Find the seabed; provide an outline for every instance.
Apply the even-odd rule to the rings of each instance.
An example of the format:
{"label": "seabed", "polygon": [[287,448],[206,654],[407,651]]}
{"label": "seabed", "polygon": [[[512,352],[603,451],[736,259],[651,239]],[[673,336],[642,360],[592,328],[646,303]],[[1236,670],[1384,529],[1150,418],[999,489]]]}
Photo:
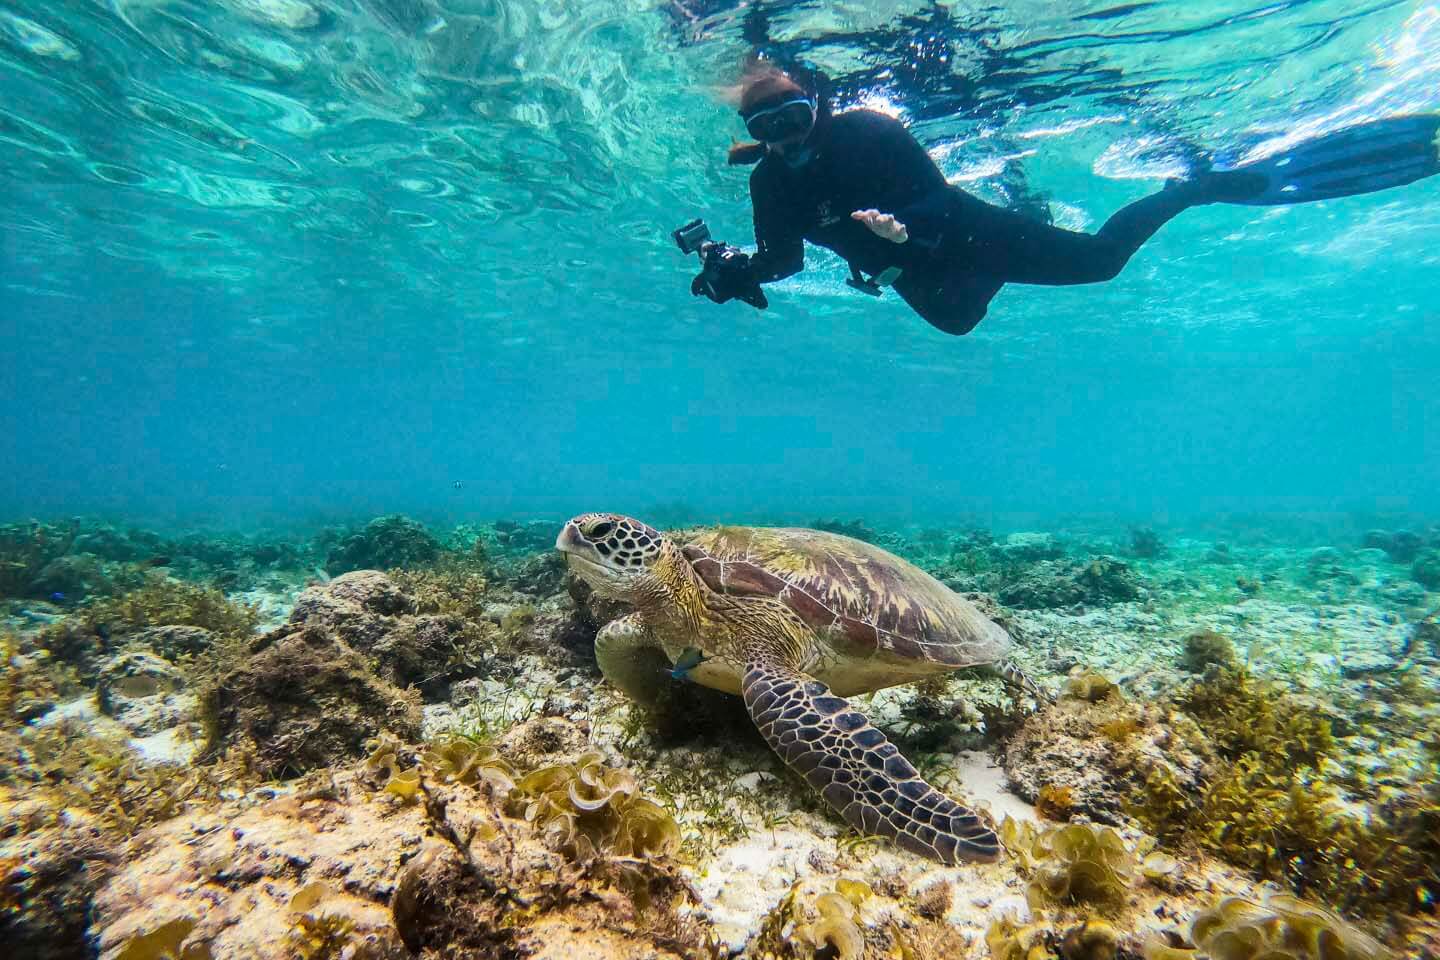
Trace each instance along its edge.
{"label": "seabed", "polygon": [[1261,525],[1203,539],[1128,527],[996,532],[976,528],[876,530],[856,520],[811,523],[873,542],[920,565],[1011,631],[1019,664],[1057,698],[1054,705],[1015,699],[993,678],[965,673],[854,699],[935,785],[990,816],[1006,845],[997,863],[940,866],[853,831],[766,749],[737,699],[671,679],[661,708],[644,712],[603,681],[592,654],[595,630],[624,610],[591,596],[553,551],[556,521],[512,521],[434,529],[395,515],[305,538],[156,533],[88,520],[0,526],[4,665],[0,680],[0,931],[9,956],[24,958],[674,958],[734,956],[803,958],[1430,957],[1440,952],[1440,616],[1440,529],[1374,530],[1340,544],[1304,543]]}

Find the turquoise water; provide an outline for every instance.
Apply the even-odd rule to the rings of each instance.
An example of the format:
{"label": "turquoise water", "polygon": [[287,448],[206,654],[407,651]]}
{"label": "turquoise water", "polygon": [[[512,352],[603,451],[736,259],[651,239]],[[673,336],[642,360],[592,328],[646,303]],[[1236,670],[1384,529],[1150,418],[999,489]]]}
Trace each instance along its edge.
{"label": "turquoise water", "polygon": [[710,518],[861,513],[875,520],[1104,514],[1155,522],[1259,511],[1348,517],[1433,515],[1440,506],[1439,178],[1371,196],[1274,210],[1219,205],[1189,211],[1163,230],[1113,283],[1069,288],[1007,287],[973,335],[952,339],[930,328],[891,294],[878,301],[850,292],[837,259],[812,247],[806,272],[770,289],[770,311],[696,299],[669,230],[702,215],[720,240],[750,241],[746,172],[723,161],[739,122],[716,95],[750,45],[827,69],[841,101],[898,112],[958,184],[997,203],[1019,183],[1048,200],[1059,224],[1092,231],[1121,204],[1161,187],[1184,143],[1220,156],[1390,113],[1440,108],[1440,3],[1412,2],[884,3],[582,3],[258,0],[8,0],[0,6],[0,275],[5,362],[0,367],[0,517],[101,513],[149,522],[248,524],[324,521],[399,511],[438,521],[677,505]]}

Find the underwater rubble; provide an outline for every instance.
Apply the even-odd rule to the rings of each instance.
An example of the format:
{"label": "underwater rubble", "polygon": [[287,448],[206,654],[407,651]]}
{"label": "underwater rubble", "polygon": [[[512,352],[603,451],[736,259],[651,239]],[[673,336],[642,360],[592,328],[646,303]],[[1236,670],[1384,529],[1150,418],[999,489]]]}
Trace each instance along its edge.
{"label": "underwater rubble", "polygon": [[857,519],[815,523],[900,553],[969,598],[1016,637],[1018,663],[1056,696],[1053,702],[1019,709],[993,678],[967,673],[869,694],[865,710],[934,784],[984,811],[1006,849],[998,863],[939,866],[850,829],[769,752],[737,699],[676,678],[648,711],[605,684],[592,655],[596,631],[626,611],[569,575],[552,549],[556,524],[515,519],[438,530],[392,515],[310,537],[161,534],[85,520],[0,526],[0,938],[18,958],[132,960],[259,958],[984,958],[1023,960],[1436,956],[1440,941],[1440,603],[1435,532],[1369,530],[1349,545],[1184,539],[1141,526],[1105,531],[882,530]]}

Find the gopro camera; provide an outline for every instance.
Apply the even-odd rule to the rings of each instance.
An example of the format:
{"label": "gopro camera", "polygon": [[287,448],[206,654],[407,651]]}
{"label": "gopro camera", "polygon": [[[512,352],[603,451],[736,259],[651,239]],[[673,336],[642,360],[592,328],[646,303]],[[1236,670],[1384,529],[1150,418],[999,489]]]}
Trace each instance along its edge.
{"label": "gopro camera", "polygon": [[704,244],[712,238],[708,228],[703,219],[698,218],[671,232],[673,237],[682,253],[689,254],[699,252]]}

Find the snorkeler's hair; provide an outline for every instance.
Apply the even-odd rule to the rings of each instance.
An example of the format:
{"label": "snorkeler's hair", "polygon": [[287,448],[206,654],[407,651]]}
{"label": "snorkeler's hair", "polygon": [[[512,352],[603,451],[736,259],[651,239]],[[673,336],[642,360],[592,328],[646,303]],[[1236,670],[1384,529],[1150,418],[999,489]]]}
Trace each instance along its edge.
{"label": "snorkeler's hair", "polygon": [[[787,95],[815,95],[819,101],[818,91],[809,90],[786,71],[775,64],[753,53],[746,56],[739,82],[727,90],[726,99],[743,113],[761,103]],[[766,145],[759,140],[732,141],[727,157],[729,165],[753,165],[765,157]]]}

